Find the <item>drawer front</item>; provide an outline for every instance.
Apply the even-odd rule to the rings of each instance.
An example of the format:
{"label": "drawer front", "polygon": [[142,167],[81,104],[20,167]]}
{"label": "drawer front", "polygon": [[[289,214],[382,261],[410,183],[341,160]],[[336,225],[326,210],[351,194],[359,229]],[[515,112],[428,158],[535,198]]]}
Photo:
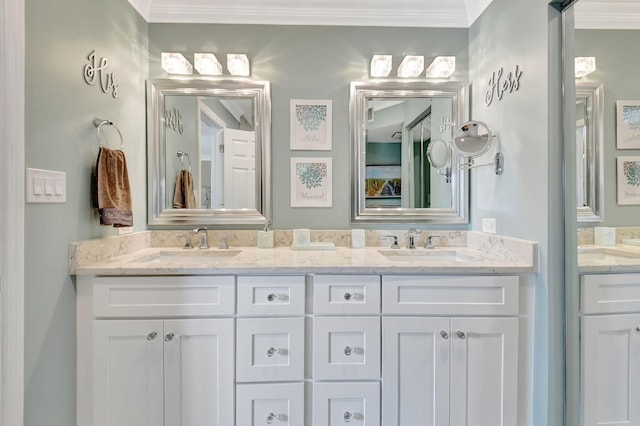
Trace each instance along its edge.
{"label": "drawer front", "polygon": [[617,313],[640,312],[640,274],[613,274],[591,275],[582,275],[580,280],[581,290],[581,309],[583,313]]}
{"label": "drawer front", "polygon": [[460,315],[517,315],[519,310],[519,280],[517,276],[432,276],[398,275],[396,276],[382,276],[383,314],[409,315],[414,314],[421,315],[425,314]]}
{"label": "drawer front", "polygon": [[238,281],[238,315],[245,316],[284,316],[305,315],[305,276],[239,276]]}
{"label": "drawer front", "polygon": [[314,279],[313,288],[314,292],[313,299],[314,314],[325,315],[342,315],[375,314],[380,313],[380,275],[316,275]]}
{"label": "drawer front", "polygon": [[191,276],[135,277],[95,277],[94,282],[94,292],[93,303],[94,315],[99,318],[120,317],[193,317],[202,316],[233,315],[235,311],[235,278],[231,276]]}
{"label": "drawer front", "polygon": [[313,425],[342,426],[348,423],[365,426],[380,426],[380,385],[377,381],[367,383],[313,383]]}
{"label": "drawer front", "polygon": [[313,319],[313,371],[315,380],[376,380],[380,378],[381,360],[381,334],[379,317],[322,317]]}
{"label": "drawer front", "polygon": [[304,380],[304,318],[263,318],[259,319],[237,319],[236,368],[236,382],[295,381]]}
{"label": "drawer front", "polygon": [[236,424],[244,426],[260,426],[272,424],[276,426],[300,426],[304,424],[304,383],[270,383],[268,384],[238,384],[236,388]]}

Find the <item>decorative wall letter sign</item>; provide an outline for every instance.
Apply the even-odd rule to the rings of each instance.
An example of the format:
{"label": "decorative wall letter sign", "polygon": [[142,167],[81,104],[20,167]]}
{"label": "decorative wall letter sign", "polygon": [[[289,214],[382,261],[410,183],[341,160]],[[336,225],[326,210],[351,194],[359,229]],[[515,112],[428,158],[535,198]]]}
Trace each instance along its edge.
{"label": "decorative wall letter sign", "polygon": [[519,89],[520,78],[524,72],[519,69],[519,65],[515,65],[513,72],[509,72],[503,77],[504,70],[501,66],[498,70],[494,72],[489,80],[489,88],[486,93],[485,98],[485,103],[488,107],[493,101],[495,96],[497,96],[498,100],[501,100],[505,92],[511,93]]}
{"label": "decorative wall letter sign", "polygon": [[107,58],[101,57],[98,65],[96,52],[94,49],[88,56],[89,63],[84,66],[83,73],[85,82],[90,85],[94,84],[97,78],[103,93],[107,93],[111,90],[113,98],[117,98],[119,85],[115,83],[116,79],[115,73],[107,73],[106,70],[108,62]]}

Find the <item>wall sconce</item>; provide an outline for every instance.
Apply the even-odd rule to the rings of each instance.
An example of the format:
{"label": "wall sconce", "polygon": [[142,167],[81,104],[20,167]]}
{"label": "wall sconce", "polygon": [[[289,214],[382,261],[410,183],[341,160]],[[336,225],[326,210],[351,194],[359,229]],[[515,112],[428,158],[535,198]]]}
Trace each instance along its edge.
{"label": "wall sconce", "polygon": [[595,71],[596,69],[596,61],[595,57],[575,57],[575,78],[580,78],[585,76]]}
{"label": "wall sconce", "polygon": [[425,78],[448,78],[454,73],[455,69],[455,56],[437,56],[426,69]]}
{"label": "wall sconce", "polygon": [[240,76],[250,76],[250,66],[248,58],[246,54],[227,54],[227,68],[231,75]]}
{"label": "wall sconce", "polygon": [[193,68],[191,64],[182,54],[173,52],[161,52],[161,66],[167,73],[172,74],[180,74],[185,75],[193,73]]}
{"label": "wall sconce", "polygon": [[194,65],[199,74],[204,75],[222,75],[222,66],[221,64],[213,53],[194,53]]}
{"label": "wall sconce", "polygon": [[370,66],[370,77],[386,77],[390,74],[392,67],[392,55],[373,55]]}
{"label": "wall sconce", "polygon": [[422,56],[406,55],[403,59],[398,69],[397,74],[398,77],[408,78],[413,77],[417,77],[421,74],[424,69],[424,57]]}

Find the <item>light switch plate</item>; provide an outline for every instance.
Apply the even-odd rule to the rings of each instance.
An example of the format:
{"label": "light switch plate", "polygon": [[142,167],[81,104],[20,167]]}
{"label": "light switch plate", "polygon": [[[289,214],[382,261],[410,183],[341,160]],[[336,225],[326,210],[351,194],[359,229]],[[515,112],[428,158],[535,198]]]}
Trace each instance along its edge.
{"label": "light switch plate", "polygon": [[30,168],[26,168],[26,199],[27,203],[62,203],[66,202],[66,173],[58,171],[54,171]]}
{"label": "light switch plate", "polygon": [[482,221],[482,232],[490,234],[496,234],[496,219],[494,218],[483,218]]}

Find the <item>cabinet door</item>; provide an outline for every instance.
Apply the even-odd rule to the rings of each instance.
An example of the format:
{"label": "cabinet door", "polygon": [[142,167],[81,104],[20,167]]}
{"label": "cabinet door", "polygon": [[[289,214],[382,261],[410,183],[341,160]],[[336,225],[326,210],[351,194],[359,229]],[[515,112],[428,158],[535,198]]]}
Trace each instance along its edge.
{"label": "cabinet door", "polygon": [[518,384],[518,318],[452,318],[451,323],[451,426],[511,426],[517,424]]}
{"label": "cabinet door", "polygon": [[627,315],[586,316],[582,318],[582,341],[581,354],[582,358],[583,426],[608,425],[640,425],[640,353],[640,314]]}
{"label": "cabinet door", "polygon": [[304,383],[269,383],[267,384],[238,384],[236,388],[237,412],[237,426],[262,426],[266,425],[283,426],[300,426],[304,424]]}
{"label": "cabinet door", "polygon": [[234,424],[234,319],[194,319],[192,320],[167,320],[164,325],[165,393],[165,426],[225,426]]}
{"label": "cabinet door", "polygon": [[358,383],[313,383],[313,426],[343,426],[347,423],[359,426],[380,426],[380,386],[378,382]]}
{"label": "cabinet door", "polygon": [[398,317],[382,319],[382,382],[382,426],[440,426],[449,424],[449,318],[418,317],[414,318]]}
{"label": "cabinet door", "polygon": [[92,426],[163,426],[163,324],[161,320],[102,320],[94,322],[93,359],[94,400],[94,417]]}

